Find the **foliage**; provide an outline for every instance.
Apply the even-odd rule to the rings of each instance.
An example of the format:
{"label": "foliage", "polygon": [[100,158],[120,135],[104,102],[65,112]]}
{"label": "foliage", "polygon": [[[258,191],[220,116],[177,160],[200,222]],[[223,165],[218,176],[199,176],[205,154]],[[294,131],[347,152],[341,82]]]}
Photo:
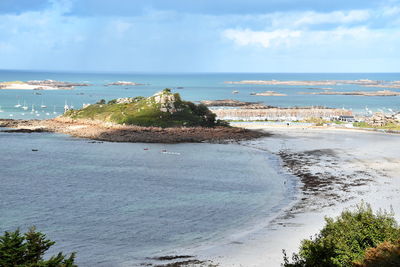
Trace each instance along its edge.
{"label": "foliage", "polygon": [[27,84],[25,82],[21,81],[10,81],[6,82],[0,82],[0,84],[6,85],[17,84]]}
{"label": "foliage", "polygon": [[369,205],[363,203],[358,205],[356,211],[344,210],[337,219],[330,218],[326,218],[326,224],[319,234],[314,237],[302,241],[299,253],[293,255],[292,259],[293,263],[290,263],[284,251],[284,266],[289,267],[306,267],[311,266],[316,267],[335,266],[339,267],[352,266],[353,262],[357,262],[363,259],[366,249],[374,247],[385,241],[393,242],[400,238],[400,230],[393,216],[393,214],[381,211],[375,214]]}
{"label": "foliage", "polygon": [[197,105],[191,102],[182,100],[179,94],[173,94],[170,89],[164,89],[161,95],[168,96],[174,99],[173,105],[176,110],[169,112],[162,111],[161,107],[162,103],[156,102],[154,96],[148,98],[140,97],[132,98],[132,103],[117,104],[117,100],[112,100],[105,104],[105,101],[92,105],[80,110],[75,110],[69,111],[63,115],[69,117],[76,119],[89,119],[113,122],[119,124],[146,126],[171,127],[188,126],[201,126],[205,127],[222,126],[227,126],[227,123],[216,119],[216,115],[209,110],[204,104]]}
{"label": "foliage", "polygon": [[26,267],[77,267],[74,263],[75,253],[73,253],[68,257],[62,254],[61,252],[47,260],[43,259],[44,254],[49,248],[56,243],[47,239],[46,240],[46,235],[36,231],[35,227],[31,227],[27,233],[21,234],[19,230],[12,232],[5,232],[3,236],[0,236],[0,266],[3,267],[13,266]]}
{"label": "foliage", "polygon": [[394,243],[388,242],[384,242],[380,244],[375,248],[370,248],[366,250],[363,260],[354,264],[355,267],[377,267],[375,266],[383,267],[400,266],[400,239]]}
{"label": "foliage", "polygon": [[306,119],[302,122],[309,123],[313,123],[317,125],[315,126],[323,126],[323,125],[331,122],[318,117],[313,117],[311,118]]}
{"label": "foliage", "polygon": [[95,104],[97,104],[101,105],[106,104],[106,100],[102,99],[100,100]]}
{"label": "foliage", "polygon": [[352,126],[362,128],[367,128],[371,129],[371,128],[375,129],[379,129],[390,130],[400,131],[400,123],[389,123],[385,125],[381,126],[376,126],[370,125],[365,122],[357,122],[352,124],[354,125]]}

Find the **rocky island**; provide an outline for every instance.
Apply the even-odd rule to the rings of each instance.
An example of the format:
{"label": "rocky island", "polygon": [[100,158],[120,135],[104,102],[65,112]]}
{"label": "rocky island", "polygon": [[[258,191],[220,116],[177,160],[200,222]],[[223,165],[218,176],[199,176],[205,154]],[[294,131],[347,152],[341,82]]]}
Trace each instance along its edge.
{"label": "rocky island", "polygon": [[341,95],[360,96],[400,96],[400,92],[398,92],[387,90],[382,90],[378,91],[362,91],[342,92],[331,91],[319,92],[302,92],[299,94],[318,95]]}
{"label": "rocky island", "polygon": [[60,81],[50,80],[31,80],[26,82],[22,81],[18,81],[0,82],[0,89],[15,90],[71,90],[75,88],[76,87],[85,86],[89,86],[89,84],[85,83],[76,83]]}
{"label": "rocky island", "polygon": [[105,84],[105,86],[132,86],[143,85],[145,84],[138,83],[127,81],[118,81],[116,82]]}
{"label": "rocky island", "polygon": [[400,88],[400,81],[380,81],[365,79],[361,79],[359,80],[330,80],[308,81],[291,81],[269,80],[253,80],[231,81],[225,81],[226,84],[232,84],[255,85],[275,85],[296,86],[325,86],[348,85],[356,85],[368,87],[373,87],[396,88]]}
{"label": "rocky island", "polygon": [[148,98],[140,97],[116,99],[107,103],[103,100],[79,110],[69,110],[63,115],[54,119],[46,120],[0,120],[0,127],[14,128],[6,131],[11,132],[52,132],[68,134],[73,136],[97,140],[117,142],[177,143],[182,142],[213,142],[220,143],[250,139],[269,135],[265,133],[239,128],[229,127],[226,122],[216,119],[216,115],[205,106],[182,100],[179,94],[172,93],[168,88]]}
{"label": "rocky island", "polygon": [[288,96],[285,94],[280,93],[273,91],[266,91],[264,92],[256,93],[252,93],[249,95],[258,96]]}

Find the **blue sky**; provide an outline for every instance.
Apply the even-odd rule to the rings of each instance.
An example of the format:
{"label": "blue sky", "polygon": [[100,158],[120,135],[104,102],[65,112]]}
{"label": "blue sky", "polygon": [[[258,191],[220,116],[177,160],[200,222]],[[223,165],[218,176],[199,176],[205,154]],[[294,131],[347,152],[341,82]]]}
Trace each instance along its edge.
{"label": "blue sky", "polygon": [[400,72],[400,0],[337,0],[333,1],[311,0],[111,0],[0,0],[0,69],[17,69],[98,72],[316,72]]}

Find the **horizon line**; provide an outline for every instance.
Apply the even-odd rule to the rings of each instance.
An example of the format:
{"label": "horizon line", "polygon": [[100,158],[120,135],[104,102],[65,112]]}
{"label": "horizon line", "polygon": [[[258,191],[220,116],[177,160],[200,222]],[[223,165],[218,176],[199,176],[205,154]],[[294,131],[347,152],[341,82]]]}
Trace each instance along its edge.
{"label": "horizon line", "polygon": [[40,69],[42,70],[22,69],[0,69],[0,71],[9,72],[15,71],[16,72],[22,72],[53,73],[59,73],[82,74],[146,74],[172,75],[175,74],[400,74],[400,70],[399,72],[242,72],[216,71],[212,72],[208,71],[202,71],[192,72],[184,71],[180,72],[176,71],[172,72],[148,71],[85,71],[63,70],[48,70]]}

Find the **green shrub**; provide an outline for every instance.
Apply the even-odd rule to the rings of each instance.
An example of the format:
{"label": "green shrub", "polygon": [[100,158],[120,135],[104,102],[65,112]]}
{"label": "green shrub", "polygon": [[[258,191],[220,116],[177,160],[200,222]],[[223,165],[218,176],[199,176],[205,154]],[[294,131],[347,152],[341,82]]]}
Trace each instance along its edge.
{"label": "green shrub", "polygon": [[62,254],[61,252],[47,260],[43,259],[44,254],[49,248],[55,244],[55,242],[48,240],[44,234],[37,232],[33,226],[27,233],[21,234],[19,230],[12,232],[5,232],[3,236],[0,236],[0,266],[3,267],[13,266],[17,267],[77,267],[74,263],[75,253],[73,253],[68,257]]}
{"label": "green shrub", "polygon": [[299,254],[293,254],[292,264],[284,252],[284,266],[289,267],[311,266],[314,267],[342,267],[353,266],[353,262],[358,262],[363,259],[366,249],[374,247],[385,241],[394,242],[400,238],[400,231],[399,227],[391,213],[383,212],[374,213],[369,205],[363,203],[356,207],[358,208],[354,211],[346,210],[336,219],[330,218],[326,218],[326,224],[319,234],[312,238],[304,240],[301,243]]}

